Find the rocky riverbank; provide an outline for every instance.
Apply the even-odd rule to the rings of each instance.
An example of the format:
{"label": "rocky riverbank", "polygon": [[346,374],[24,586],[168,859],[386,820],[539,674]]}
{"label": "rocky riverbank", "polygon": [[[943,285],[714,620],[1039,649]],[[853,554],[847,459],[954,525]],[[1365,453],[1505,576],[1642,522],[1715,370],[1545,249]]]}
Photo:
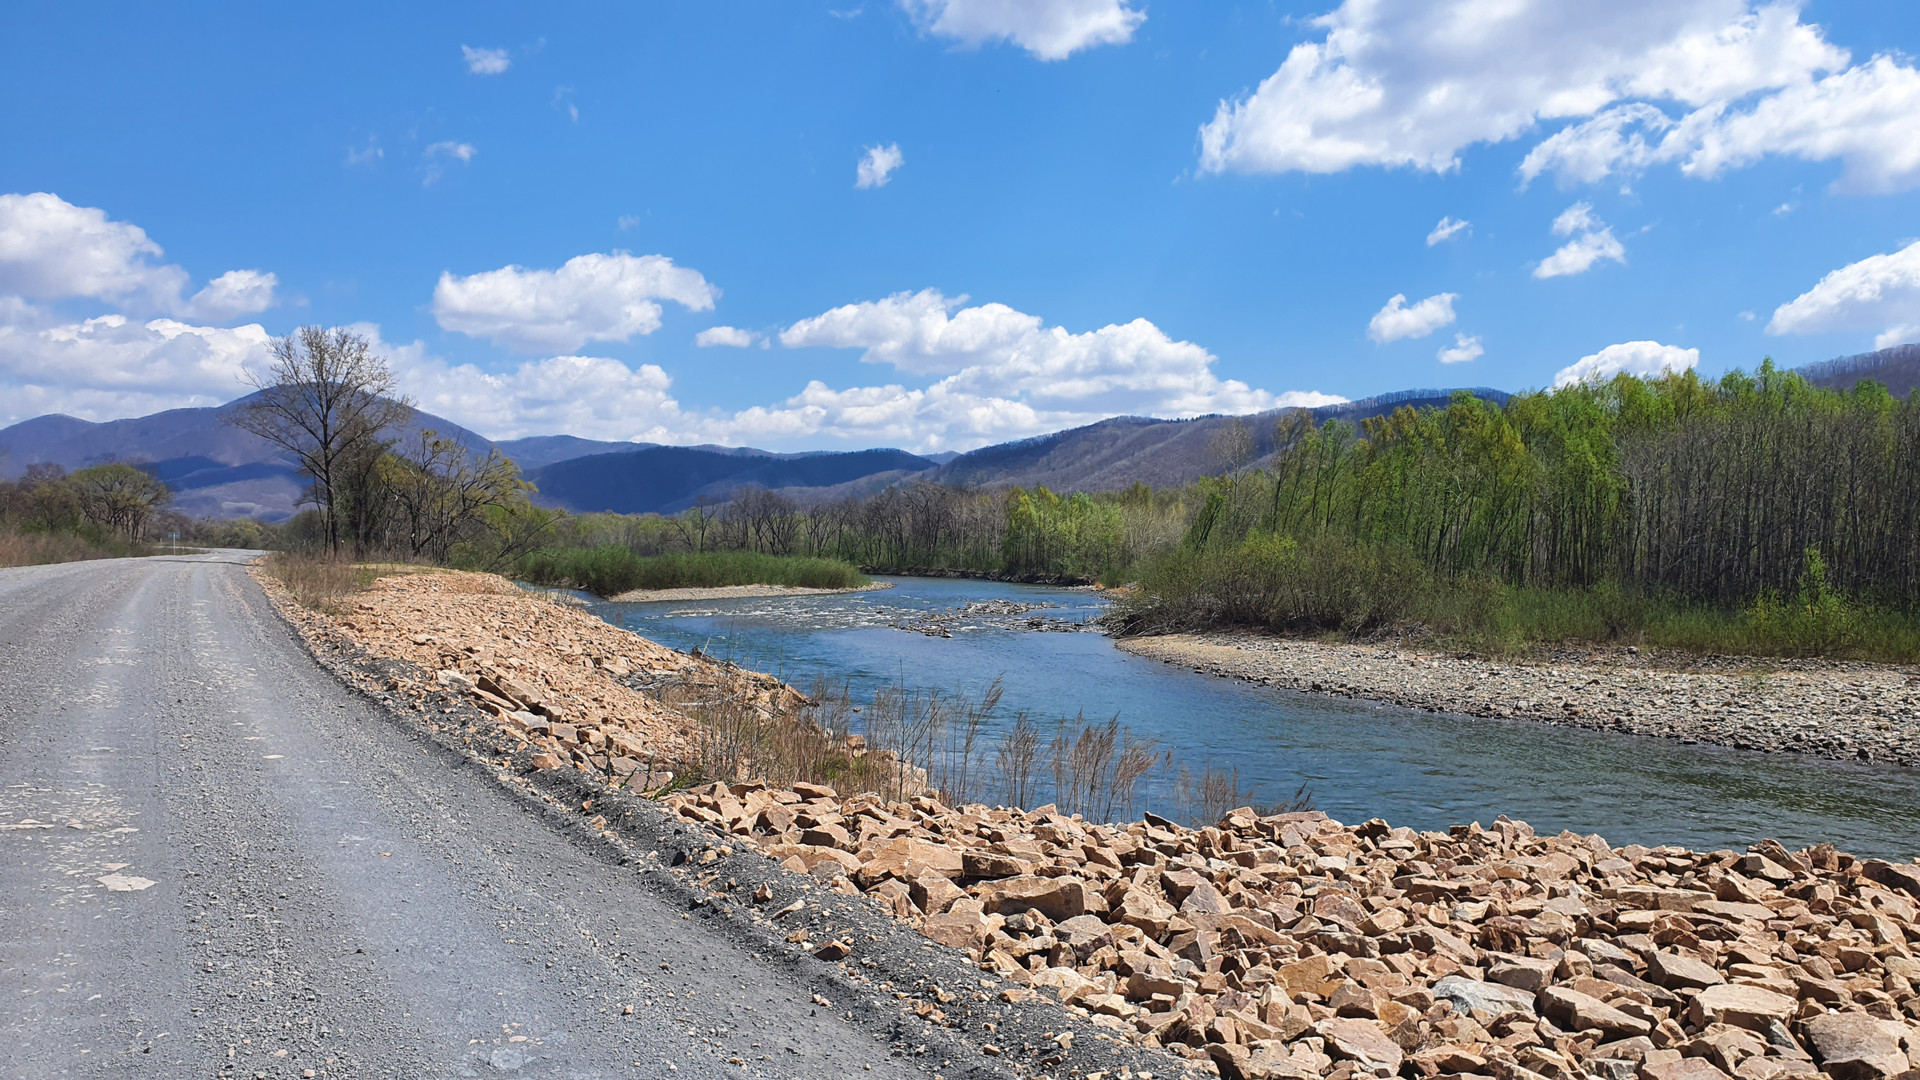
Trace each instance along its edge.
{"label": "rocky riverbank", "polygon": [[883,590],[893,587],[892,583],[880,582],[845,588],[819,588],[758,584],[729,586],[658,589],[635,589],[607,598],[613,601],[636,603],[701,601],[725,599],[827,595]]}
{"label": "rocky riverbank", "polygon": [[1132,638],[1117,643],[1128,652],[1211,674],[1287,689],[1378,701],[1427,710],[1493,718],[1512,718],[1775,753],[1801,753],[1840,759],[1920,765],[1920,671],[1852,662],[1769,660],[1646,654],[1632,649],[1568,651],[1543,661],[1491,660],[1395,646],[1304,641],[1247,633],[1211,633]]}
{"label": "rocky riverbank", "polygon": [[[1227,1078],[1494,1077],[1504,1080],[1762,1080],[1823,1074],[1842,1080],[1890,1080],[1920,1066],[1919,922],[1920,866],[1855,859],[1826,846],[1793,853],[1769,841],[1742,852],[1611,846],[1597,836],[1540,837],[1519,821],[1422,834],[1375,820],[1353,828],[1311,813],[1259,817],[1244,808],[1199,831],[1157,818],[1103,826],[1053,812],[944,806],[930,797],[894,804],[805,784],[783,791],[748,782],[667,796],[665,805],[844,893],[863,893],[889,912],[1033,993],[1051,995],[1120,1038],[1168,1049]],[[786,940],[828,959],[858,955],[858,941],[812,936],[801,926]],[[922,1002],[922,1016],[942,1020],[937,1004]]]}

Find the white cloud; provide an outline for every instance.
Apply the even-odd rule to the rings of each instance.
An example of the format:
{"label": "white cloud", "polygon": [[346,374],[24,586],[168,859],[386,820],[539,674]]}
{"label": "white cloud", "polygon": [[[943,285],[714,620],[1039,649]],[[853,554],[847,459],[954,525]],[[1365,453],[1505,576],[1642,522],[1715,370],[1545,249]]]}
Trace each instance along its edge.
{"label": "white cloud", "polygon": [[1622,0],[1597,8],[1576,8],[1548,0],[1347,0],[1312,23],[1325,37],[1294,46],[1275,73],[1244,97],[1223,102],[1201,132],[1204,171],[1335,172],[1362,165],[1450,172],[1469,146],[1517,139],[1556,119],[1577,121],[1534,146],[1519,170],[1525,182],[1552,171],[1563,184],[1582,183],[1671,161],[1689,176],[1710,177],[1770,154],[1843,163],[1843,185],[1858,190],[1898,190],[1920,184],[1920,144],[1910,135],[1920,118],[1920,72],[1884,55],[1849,68],[1850,54],[1826,41],[1819,26],[1800,22],[1798,2],[1754,4],[1748,0]]}
{"label": "white cloud", "polygon": [[1876,331],[1876,349],[1920,339],[1920,241],[1912,242],[1894,253],[1874,255],[1827,273],[1813,288],[1776,309],[1766,329],[1769,334],[1810,333],[1837,331]]}
{"label": "white cloud", "polygon": [[1456,333],[1455,345],[1442,347],[1436,354],[1439,361],[1444,364],[1451,364],[1471,362],[1485,354],[1481,336],[1469,336],[1462,333]]}
{"label": "white cloud", "polygon": [[747,330],[731,326],[722,325],[704,329],[695,335],[695,344],[700,347],[733,347],[744,348],[752,346],[760,336]]}
{"label": "white cloud", "polygon": [[1593,214],[1591,204],[1583,201],[1576,203],[1556,217],[1551,230],[1555,236],[1574,236],[1571,240],[1538,264],[1533,271],[1534,278],[1543,279],[1584,273],[1599,261],[1609,260],[1625,264],[1625,249],[1609,227]]}
{"label": "white cloud", "polygon": [[1080,50],[1101,45],[1128,43],[1147,13],[1130,7],[1127,0],[898,0],[924,31],[953,39],[973,48],[992,41],[1010,41],[1043,61],[1061,60]]}
{"label": "white cloud", "polygon": [[384,150],[377,144],[377,140],[370,139],[364,147],[349,147],[346,152],[345,163],[349,168],[362,165],[371,165],[384,158]]}
{"label": "white cloud", "polygon": [[856,188],[863,189],[886,186],[892,172],[903,164],[904,159],[897,143],[884,146],[868,147],[856,170]]}
{"label": "white cloud", "polygon": [[174,310],[189,279],[183,268],[153,262],[164,253],[138,225],[110,220],[102,209],[76,206],[50,193],[0,194],[0,293],[39,299],[82,297],[142,305],[151,309]]}
{"label": "white cloud", "polygon": [[1694,369],[1699,361],[1699,350],[1695,348],[1684,349],[1648,340],[1613,344],[1559,371],[1553,384],[1556,389],[1584,382],[1601,382],[1623,373],[1648,378],[1666,373]]}
{"label": "white cloud", "polygon": [[638,215],[620,215],[616,222],[618,230],[624,232],[640,227],[643,219]]}
{"label": "white cloud", "polygon": [[461,49],[463,58],[470,72],[477,75],[490,76],[502,74],[508,70],[511,63],[508,50],[503,48],[476,48],[462,44]]}
{"label": "white cloud", "polygon": [[1445,215],[1429,233],[1426,238],[1426,244],[1430,247],[1452,239],[1456,236],[1471,229],[1470,222]]}
{"label": "white cloud", "polygon": [[661,324],[661,300],[669,300],[695,311],[711,309],[719,293],[697,270],[678,266],[665,256],[618,253],[575,256],[557,270],[533,270],[514,265],[461,278],[444,271],[434,291],[433,312],[440,327],[472,336],[485,336],[497,343],[522,352],[573,351],[589,341],[624,341],[654,332]]}
{"label": "white cloud", "polygon": [[164,317],[142,322],[116,313],[69,323],[17,302],[0,305],[0,427],[51,411],[97,420],[143,414],[170,408],[215,405],[235,398],[248,389],[242,378],[244,366],[265,358],[268,335],[259,324],[225,328],[192,325]]}
{"label": "white cloud", "polygon": [[192,317],[210,321],[228,321],[239,316],[260,312],[276,304],[275,290],[278,284],[277,276],[270,272],[249,269],[230,271],[212,280],[189,300],[187,310]]}
{"label": "white cloud", "polygon": [[859,348],[864,362],[885,364],[909,374],[938,377],[932,385],[917,390],[897,385],[835,390],[817,382],[779,407],[740,413],[739,423],[764,425],[791,434],[817,433],[898,440],[927,449],[980,444],[1119,414],[1183,416],[1332,403],[1339,399],[1313,392],[1271,393],[1213,374],[1214,357],[1198,345],[1172,339],[1145,318],[1075,334],[999,303],[965,307],[965,298],[950,298],[930,289],[844,306],[793,324],[779,336],[784,347]]}
{"label": "white cloud", "polygon": [[1406,338],[1421,338],[1456,320],[1452,305],[1458,294],[1441,293],[1426,298],[1408,307],[1405,294],[1396,294],[1370,319],[1367,335],[1379,345]]}

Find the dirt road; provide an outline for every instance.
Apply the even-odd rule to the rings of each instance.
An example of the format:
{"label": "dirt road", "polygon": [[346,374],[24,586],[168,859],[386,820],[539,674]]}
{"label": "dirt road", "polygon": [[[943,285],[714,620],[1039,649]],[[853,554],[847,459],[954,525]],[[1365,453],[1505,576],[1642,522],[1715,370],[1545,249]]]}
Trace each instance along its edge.
{"label": "dirt road", "polygon": [[925,1076],[937,1062],[889,1057],[884,1038],[816,1005],[808,985],[634,884],[639,871],[595,853],[470,769],[449,768],[448,751],[403,729],[317,666],[244,573],[244,555],[218,554],[0,570],[0,1077],[354,1077]]}

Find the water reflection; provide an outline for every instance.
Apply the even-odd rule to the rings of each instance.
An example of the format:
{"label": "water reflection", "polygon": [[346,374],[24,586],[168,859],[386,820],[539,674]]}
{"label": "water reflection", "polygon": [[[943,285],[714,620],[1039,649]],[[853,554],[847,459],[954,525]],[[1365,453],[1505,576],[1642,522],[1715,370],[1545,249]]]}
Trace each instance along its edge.
{"label": "water reflection", "polygon": [[[888,684],[977,693],[996,677],[1004,678],[1003,716],[1025,709],[1037,717],[1116,715],[1190,764],[1232,766],[1264,799],[1282,799],[1307,782],[1319,808],[1346,822],[1374,817],[1427,830],[1508,813],[1546,831],[1598,832],[1614,843],[1679,843],[1702,848],[1739,847],[1768,836],[1794,847],[1826,840],[1861,854],[1907,859],[1920,850],[1920,774],[1894,766],[1836,763],[1545,726],[1522,721],[1479,720],[1251,686],[1129,656],[1097,633],[1044,633],[1015,628],[1020,619],[957,619],[948,639],[894,628],[972,603],[1004,601],[1055,605],[1029,614],[1079,623],[1098,615],[1103,603],[1091,592],[964,580],[891,578],[894,588],[868,593],[687,603],[590,604],[596,615],[679,649],[698,647],[805,685],[817,674],[851,683],[858,698]],[[1166,777],[1147,790],[1151,798],[1168,798]]]}

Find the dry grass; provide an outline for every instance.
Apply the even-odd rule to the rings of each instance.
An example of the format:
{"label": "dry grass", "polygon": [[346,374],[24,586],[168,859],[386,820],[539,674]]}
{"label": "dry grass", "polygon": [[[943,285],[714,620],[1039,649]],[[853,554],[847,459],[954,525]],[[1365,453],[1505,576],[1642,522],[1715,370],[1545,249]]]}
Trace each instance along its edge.
{"label": "dry grass", "polygon": [[[438,568],[400,563],[355,563],[349,560],[329,558],[323,555],[292,552],[272,552],[261,562],[265,571],[283,584],[302,607],[330,615],[344,615],[348,600],[382,578],[402,574],[442,573]],[[464,580],[450,580],[451,591],[469,591],[481,588]]]}
{"label": "dry grass", "polygon": [[144,556],[154,553],[144,546],[113,540],[96,543],[82,536],[68,532],[8,532],[0,532],[0,567],[28,566],[111,558]]}

